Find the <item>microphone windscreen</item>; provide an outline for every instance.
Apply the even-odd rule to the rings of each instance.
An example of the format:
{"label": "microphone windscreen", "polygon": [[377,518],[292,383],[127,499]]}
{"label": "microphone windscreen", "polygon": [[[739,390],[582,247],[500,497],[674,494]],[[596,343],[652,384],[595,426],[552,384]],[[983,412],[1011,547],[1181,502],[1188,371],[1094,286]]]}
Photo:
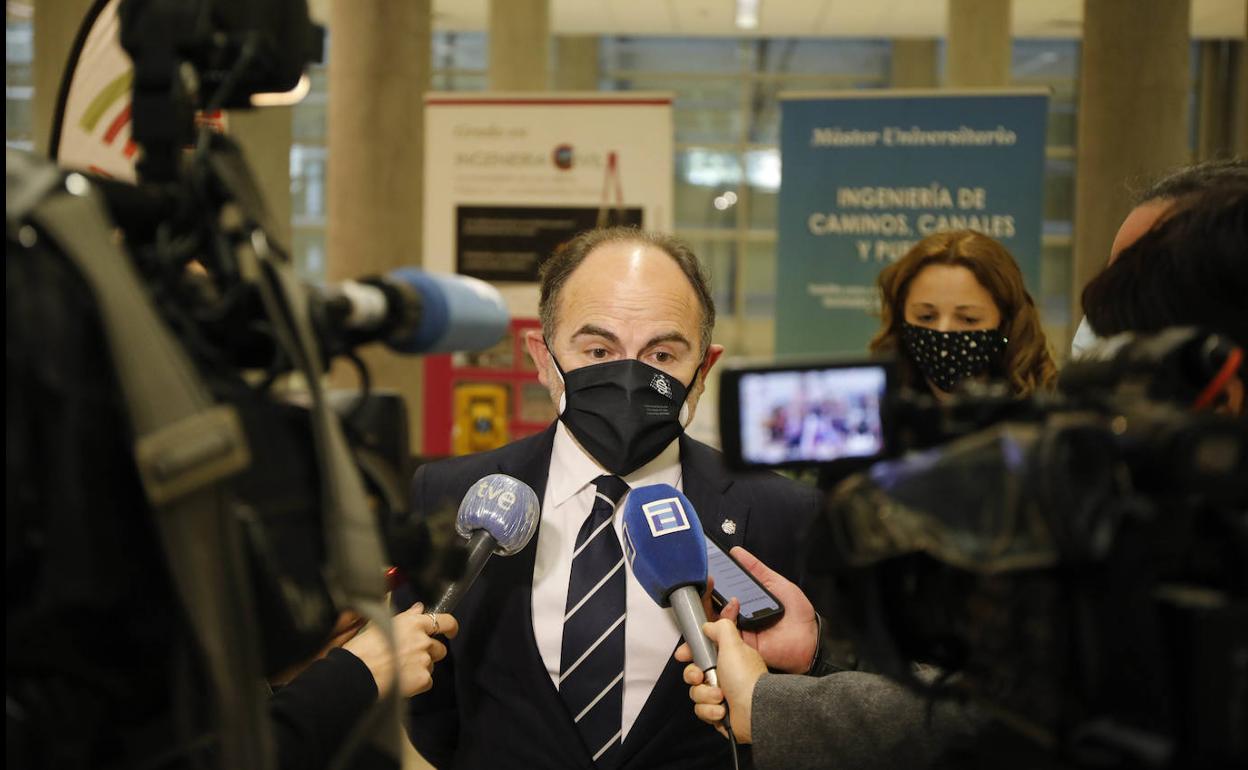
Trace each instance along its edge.
{"label": "microphone windscreen", "polygon": [[494,554],[509,556],[523,549],[536,531],[540,509],[536,494],[531,487],[516,478],[503,474],[492,474],[478,480],[466,493],[459,508],[455,528],[463,538],[470,538],[474,531],[483,530],[493,536],[497,543]]}
{"label": "microphone windscreen", "polygon": [[662,607],[670,606],[670,593],[683,586],[695,586],[700,593],[705,588],[708,569],[706,543],[701,524],[691,503],[682,493],[670,485],[656,484],[630,490],[623,514],[623,536],[625,553],[635,577],[647,593]]}
{"label": "microphone windscreen", "polygon": [[388,345],[400,353],[415,354],[484,350],[494,345],[507,331],[510,315],[502,296],[495,287],[479,279],[460,275],[428,273],[408,266],[388,273],[389,278],[403,283],[416,290],[421,299],[420,324],[407,338],[388,341]]}

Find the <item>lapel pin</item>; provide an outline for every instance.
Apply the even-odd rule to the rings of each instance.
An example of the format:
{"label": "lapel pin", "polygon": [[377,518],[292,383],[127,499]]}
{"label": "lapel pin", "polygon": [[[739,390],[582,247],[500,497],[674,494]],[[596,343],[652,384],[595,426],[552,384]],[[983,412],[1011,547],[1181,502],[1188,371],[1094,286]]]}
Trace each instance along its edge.
{"label": "lapel pin", "polygon": [[736,523],[731,519],[725,519],[721,524],[721,530],[728,535],[733,535],[736,531]]}

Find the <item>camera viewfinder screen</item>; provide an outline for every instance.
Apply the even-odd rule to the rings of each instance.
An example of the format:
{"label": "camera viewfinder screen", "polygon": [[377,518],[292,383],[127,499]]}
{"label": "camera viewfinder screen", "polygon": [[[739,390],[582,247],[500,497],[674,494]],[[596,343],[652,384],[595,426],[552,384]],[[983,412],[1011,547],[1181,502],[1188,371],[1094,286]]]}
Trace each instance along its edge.
{"label": "camera viewfinder screen", "polygon": [[742,374],[739,383],[739,402],[741,414],[741,455],[747,463],[759,465],[810,462],[827,462],[841,458],[870,457],[882,453],[885,441],[880,409],[886,386],[886,375],[883,367],[863,366],[817,370],[757,372]]}

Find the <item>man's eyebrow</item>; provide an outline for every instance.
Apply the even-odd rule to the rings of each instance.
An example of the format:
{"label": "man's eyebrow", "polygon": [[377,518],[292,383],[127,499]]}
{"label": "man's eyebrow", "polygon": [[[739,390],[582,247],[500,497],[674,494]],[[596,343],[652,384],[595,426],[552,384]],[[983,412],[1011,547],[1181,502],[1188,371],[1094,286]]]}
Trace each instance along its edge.
{"label": "man's eyebrow", "polygon": [[572,336],[572,340],[584,335],[600,337],[614,344],[619,344],[619,338],[612,332],[604,328],[591,324],[587,324],[580,327]]}
{"label": "man's eyebrow", "polygon": [[674,331],[658,335],[652,338],[641,348],[645,350],[664,343],[671,342],[682,344],[691,349],[692,345],[684,335],[679,332]]}

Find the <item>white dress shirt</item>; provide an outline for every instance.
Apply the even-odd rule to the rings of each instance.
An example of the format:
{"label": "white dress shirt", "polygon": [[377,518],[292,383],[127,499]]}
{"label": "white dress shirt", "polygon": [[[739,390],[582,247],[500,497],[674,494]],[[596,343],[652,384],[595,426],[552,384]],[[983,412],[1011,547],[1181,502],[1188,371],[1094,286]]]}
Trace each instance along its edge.
{"label": "white dress shirt", "polygon": [[[563,627],[574,542],[581,526],[591,510],[595,497],[594,478],[609,473],[577,445],[561,421],[557,426],[538,532],[532,590],[532,617],[537,646],[553,683],[558,687]],[[623,685],[622,740],[628,734],[681,636],[673,610],[661,608],[648,596],[628,568],[626,595],[625,656]],[[681,489],[682,474],[678,438],[653,460],[624,478],[630,488],[662,483]],[[619,538],[624,500],[620,500],[614,520],[615,535]]]}

